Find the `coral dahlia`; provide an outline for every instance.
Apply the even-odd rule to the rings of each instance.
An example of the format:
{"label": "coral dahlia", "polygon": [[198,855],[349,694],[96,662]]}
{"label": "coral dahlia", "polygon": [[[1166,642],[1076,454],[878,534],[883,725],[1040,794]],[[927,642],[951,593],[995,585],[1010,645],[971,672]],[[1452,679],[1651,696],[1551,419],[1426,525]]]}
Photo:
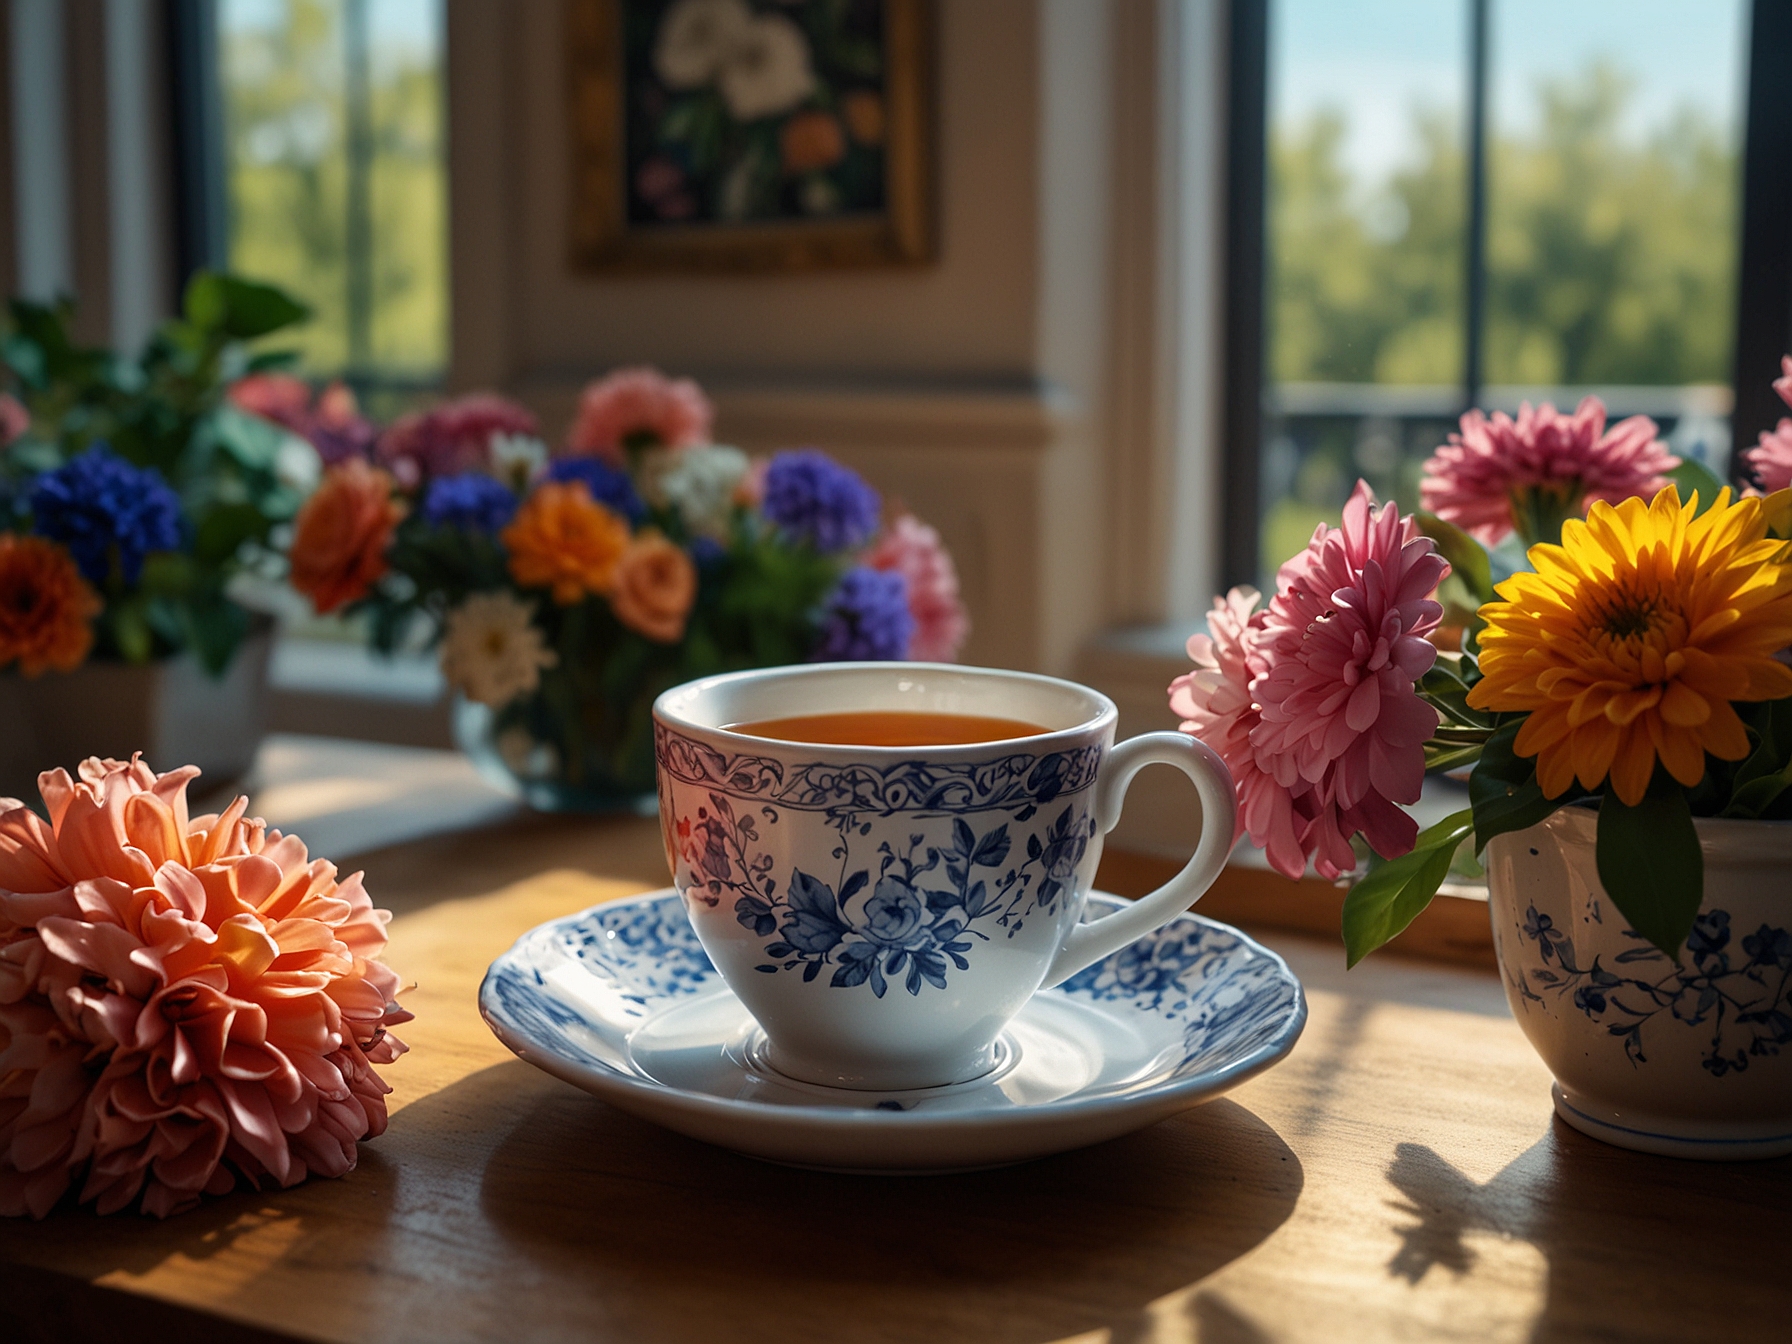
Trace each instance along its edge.
{"label": "coral dahlia", "polygon": [[1768,516],[1787,500],[1731,499],[1727,488],[1703,516],[1670,485],[1647,504],[1638,499],[1594,506],[1587,520],[1565,525],[1561,545],[1534,545],[1528,554],[1536,572],[1519,573],[1497,587],[1500,600],[1481,608],[1488,627],[1479,635],[1481,680],[1470,690],[1468,704],[1481,710],[1529,712],[1514,745],[1519,755],[1536,757],[1538,780],[1547,797],[1560,797],[1576,780],[1590,792],[1607,783],[1627,805],[1641,802],[1659,761],[1677,782],[1690,787],[1703,779],[1706,752],[1726,761],[1744,758],[1750,743],[1731,702],[1792,697],[1792,670],[1773,656],[1792,642],[1792,546],[1767,536]]}
{"label": "coral dahlia", "polygon": [[0,800],[0,1213],[44,1216],[69,1188],[103,1214],[133,1206],[162,1217],[244,1181],[291,1186],[312,1173],[335,1176],[353,1169],[359,1141],[385,1130],[387,1086],[374,1071],[405,1048],[387,1030],[410,1017],[395,1003],[400,981],[380,959],[388,916],[372,906],[358,874],[339,880],[333,864],[309,857],[302,842],[246,817],[243,797],[221,814],[189,818],[185,788],[199,771],[190,767],[159,775],[135,757],[130,763],[89,759],[74,781],[61,769],[39,777],[49,824],[15,799]]}
{"label": "coral dahlia", "polygon": [[1562,415],[1548,402],[1535,409],[1525,402],[1516,421],[1499,411],[1490,418],[1477,409],[1464,414],[1457,432],[1427,460],[1421,486],[1422,506],[1491,547],[1515,529],[1527,543],[1556,540],[1563,520],[1582,515],[1593,502],[1654,495],[1678,461],[1658,439],[1654,421],[1635,415],[1606,430],[1606,410],[1599,398],[1588,395],[1571,415]]}

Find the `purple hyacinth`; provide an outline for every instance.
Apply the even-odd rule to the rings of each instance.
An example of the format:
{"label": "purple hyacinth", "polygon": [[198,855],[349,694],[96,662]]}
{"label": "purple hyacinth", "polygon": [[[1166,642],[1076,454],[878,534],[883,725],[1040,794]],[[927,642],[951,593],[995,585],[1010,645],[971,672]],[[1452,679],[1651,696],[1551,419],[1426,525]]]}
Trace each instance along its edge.
{"label": "purple hyacinth", "polygon": [[155,469],[135,467],[112,452],[105,443],[96,443],[85,452],[35,479],[29,499],[35,532],[67,546],[83,575],[92,583],[103,584],[112,572],[114,553],[125,584],[137,583],[146,554],[179,549],[184,538],[179,498]]}
{"label": "purple hyacinth", "polygon": [[827,601],[818,640],[811,656],[811,661],[896,660],[906,658],[914,626],[908,603],[907,582],[900,572],[875,570],[862,566],[849,569]]}
{"label": "purple hyacinth", "polygon": [[855,472],[837,463],[819,450],[806,449],[779,453],[771,461],[765,475],[762,513],[792,541],[806,541],[823,554],[851,549],[867,542],[879,524],[880,495]]}
{"label": "purple hyacinth", "polygon": [[546,474],[548,480],[559,482],[580,481],[586,485],[594,501],[607,507],[624,516],[633,524],[637,524],[645,517],[646,508],[627,473],[594,457],[572,456],[557,459],[548,466]]}
{"label": "purple hyacinth", "polygon": [[437,526],[447,526],[478,533],[493,533],[505,526],[515,513],[518,503],[515,494],[501,482],[481,473],[469,472],[460,475],[437,477],[427,487],[421,510],[426,521]]}

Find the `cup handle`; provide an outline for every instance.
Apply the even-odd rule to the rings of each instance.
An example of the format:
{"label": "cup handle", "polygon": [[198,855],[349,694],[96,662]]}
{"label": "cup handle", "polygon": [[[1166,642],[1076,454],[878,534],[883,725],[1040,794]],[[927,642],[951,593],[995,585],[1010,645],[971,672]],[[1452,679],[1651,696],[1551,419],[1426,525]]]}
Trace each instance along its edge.
{"label": "cup handle", "polygon": [[1183,869],[1164,886],[1115,913],[1072,927],[1046,974],[1042,987],[1054,986],[1080,970],[1169,922],[1205,893],[1223,869],[1234,840],[1236,801],[1232,778],[1222,758],[1204,743],[1181,732],[1156,732],[1133,737],[1113,747],[1097,779],[1094,809],[1098,826],[1104,835],[1117,823],[1127,789],[1137,772],[1148,764],[1169,764],[1180,768],[1195,784],[1202,807],[1201,834],[1195,851]]}

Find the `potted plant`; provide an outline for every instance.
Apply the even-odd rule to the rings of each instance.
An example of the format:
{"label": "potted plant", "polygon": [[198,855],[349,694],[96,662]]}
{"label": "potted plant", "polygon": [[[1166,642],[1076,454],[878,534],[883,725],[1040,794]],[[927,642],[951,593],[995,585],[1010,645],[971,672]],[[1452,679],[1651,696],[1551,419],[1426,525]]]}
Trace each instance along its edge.
{"label": "potted plant", "polygon": [[31,795],[40,769],[140,750],[198,764],[215,783],[235,778],[249,766],[262,733],[271,624],[236,601],[232,581],[264,555],[271,530],[294,515],[317,474],[316,455],[274,426],[230,404],[224,389],[239,374],[284,364],[289,355],[251,353],[247,344],[305,318],[306,309],[276,289],[222,274],[201,273],[185,291],[181,316],[162,325],[135,359],[76,345],[69,332],[70,307],[13,301],[0,353],[0,371],[9,389],[0,402],[0,702],[0,795]]}
{"label": "potted plant", "polygon": [[[1555,1107],[1568,1124],[1618,1145],[1695,1157],[1748,1157],[1792,1152],[1792,817],[1792,463],[1792,420],[1745,457],[1760,486],[1737,498],[1698,464],[1674,459],[1642,416],[1606,429],[1603,406],[1590,397],[1572,416],[1526,405],[1517,419],[1472,411],[1427,464],[1421,513],[1405,518],[1359,483],[1338,529],[1321,526],[1308,549],[1283,566],[1266,608],[1252,590],[1233,589],[1188,648],[1197,668],[1171,685],[1171,706],[1227,759],[1239,786],[1240,826],[1289,877],[1308,867],[1350,885],[1342,932],[1351,964],[1398,934],[1425,907],[1464,849],[1486,860],[1496,949],[1515,1016],[1556,1076]],[[1421,832],[1410,814],[1428,770],[1467,771],[1467,806]],[[1529,548],[1515,572],[1496,583],[1489,547],[1515,532]],[[1447,627],[1460,628],[1459,650],[1439,652]]]}
{"label": "potted plant", "polygon": [[541,809],[652,809],[656,795],[651,702],[665,688],[710,673],[812,659],[951,659],[969,631],[954,568],[936,532],[904,513],[883,521],[879,495],[855,473],[812,449],[761,459],[710,441],[711,408],[697,385],[646,369],[624,369],[589,385],[562,448],[550,452],[528,410],[487,393],[464,397],[395,421],[364,449],[335,463],[295,522],[290,549],[291,582],[321,611],[365,614],[375,647],[389,650],[421,628],[455,694],[456,738],[487,776]]}

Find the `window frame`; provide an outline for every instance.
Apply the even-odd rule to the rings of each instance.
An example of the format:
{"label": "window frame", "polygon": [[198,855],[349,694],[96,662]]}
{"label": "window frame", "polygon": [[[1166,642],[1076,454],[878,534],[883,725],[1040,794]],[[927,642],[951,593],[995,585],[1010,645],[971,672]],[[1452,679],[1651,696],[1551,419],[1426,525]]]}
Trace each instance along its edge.
{"label": "window frame", "polygon": [[[1274,0],[1228,0],[1229,49],[1224,376],[1222,393],[1224,522],[1220,573],[1224,586],[1254,583],[1258,579],[1268,297],[1267,156],[1269,12]],[[1735,477],[1742,451],[1787,410],[1770,384],[1780,371],[1780,356],[1792,351],[1792,79],[1792,7],[1773,0],[1752,0],[1746,78],[1734,353],[1731,474]],[[1477,405],[1483,392],[1482,345],[1485,325],[1488,59],[1491,0],[1469,0],[1468,194],[1461,411]]]}

